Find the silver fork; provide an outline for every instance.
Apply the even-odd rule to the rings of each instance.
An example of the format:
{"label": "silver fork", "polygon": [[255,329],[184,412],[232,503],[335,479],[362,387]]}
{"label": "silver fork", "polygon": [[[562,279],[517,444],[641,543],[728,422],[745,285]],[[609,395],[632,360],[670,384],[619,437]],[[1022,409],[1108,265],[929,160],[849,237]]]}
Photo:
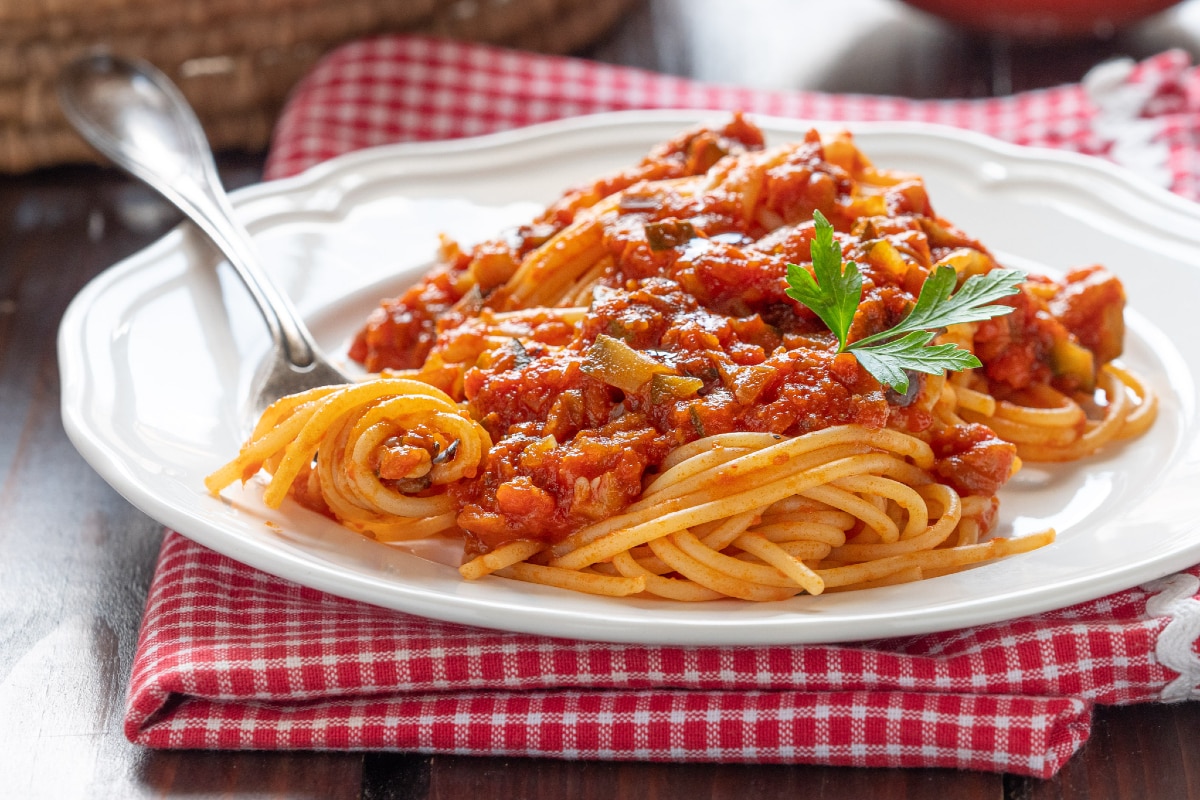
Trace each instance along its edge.
{"label": "silver fork", "polygon": [[147,63],[102,54],[85,57],[66,67],[58,81],[59,100],[66,117],[88,142],[125,171],[149,185],[177,207],[210,238],[232,266],[263,314],[273,343],[273,354],[257,373],[248,409],[256,419],[269,404],[283,396],[315,387],[352,382],[352,378],[325,358],[290,300],[275,286],[259,264],[257,249],[245,228],[237,221],[218,175],[209,145],[199,121],[180,91],[163,73]]}

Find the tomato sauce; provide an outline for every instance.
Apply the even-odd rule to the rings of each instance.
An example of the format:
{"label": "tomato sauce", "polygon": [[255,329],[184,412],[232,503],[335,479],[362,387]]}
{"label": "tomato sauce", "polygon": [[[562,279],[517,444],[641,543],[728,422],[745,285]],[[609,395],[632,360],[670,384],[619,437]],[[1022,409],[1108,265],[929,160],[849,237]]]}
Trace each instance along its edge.
{"label": "tomato sauce", "polygon": [[[936,421],[921,393],[928,379],[914,373],[909,396],[886,390],[848,354],[837,354],[837,340],[814,313],[786,295],[788,263],[810,267],[814,209],[833,221],[845,258],[856,262],[862,274],[863,297],[849,335],[851,341],[893,327],[908,313],[935,264],[945,259],[969,270],[995,264],[987,250],[933,213],[920,180],[903,178],[866,185],[850,173],[869,169],[843,152],[827,153],[815,133],[778,163],[770,163],[755,191],[762,200],[754,217],[744,213],[745,192],[683,193],[649,180],[723,170],[722,155],[759,151],[762,136],[739,117],[722,130],[691,133],[660,148],[637,167],[566,194],[529,227],[466,252],[448,245],[443,264],[404,294],[379,308],[359,334],[351,354],[369,369],[426,366],[425,378],[460,397],[495,441],[477,477],[451,486],[471,552],[483,552],[513,539],[559,540],[589,523],[618,513],[633,501],[671,449],[699,438],[732,431],[758,431],[790,436],[842,424],[898,428],[930,442],[938,459],[933,473],[963,494],[993,495],[1014,469],[1015,449],[983,425],[949,426]],[[1077,389],[1081,380],[1063,365],[1075,354],[1065,343],[1089,348],[1101,363],[1119,352],[1121,285],[1097,267],[1071,273],[1062,284],[1034,278],[1007,302],[1015,312],[974,325],[974,342],[989,389],[1003,396],[1040,381]],[[609,193],[624,189],[620,205],[603,219],[603,249],[610,263],[596,285],[584,322],[574,326],[535,316],[511,329],[511,340],[497,346],[488,304],[504,305],[488,292],[508,278],[523,257]],[[624,391],[588,370],[589,352],[603,338],[635,352],[643,365],[674,380],[648,380]],[[397,455],[396,471],[410,467]]]}
{"label": "tomato sauce", "polygon": [[639,165],[603,178],[590,185],[568,191],[531,224],[517,228],[498,241],[486,242],[467,252],[448,242],[443,249],[439,266],[400,296],[386,300],[373,312],[355,338],[348,354],[370,371],[421,367],[436,337],[439,318],[463,300],[470,285],[463,276],[484,279],[478,284],[484,291],[508,279],[525,255],[570,224],[581,209],[589,208],[607,196],[638,183],[702,174],[723,156],[763,148],[762,132],[738,114],[720,130],[701,129],[684,134],[655,148]]}

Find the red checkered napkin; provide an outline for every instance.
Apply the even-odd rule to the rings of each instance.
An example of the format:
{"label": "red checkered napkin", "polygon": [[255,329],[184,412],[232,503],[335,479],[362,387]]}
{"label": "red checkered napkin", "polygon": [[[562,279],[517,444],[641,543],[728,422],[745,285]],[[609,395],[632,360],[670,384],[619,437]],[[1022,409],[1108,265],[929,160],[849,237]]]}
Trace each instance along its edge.
{"label": "red checkered napkin", "polygon": [[758,90],[704,83],[638,70],[561,57],[550,57],[450,41],[408,37],[386,37],[351,43],[328,56],[299,86],[280,119],[266,168],[267,178],[285,177],[341,153],[380,144],[478,135],[581,114],[648,108],[734,109],[800,119],[857,121],[890,120],[924,121],[971,129],[1019,144],[1052,147],[1108,157],[1185,196],[1200,200],[1200,69],[1192,68],[1186,51],[1169,51],[1141,63],[1115,61],[1093,70],[1082,83],[1000,98],[922,101],[886,97]]}
{"label": "red checkered napkin", "polygon": [[[305,589],[243,566],[168,531],[153,582],[134,665],[126,719],[128,738],[153,747],[252,749],[374,749],[583,759],[816,763],[864,766],[941,766],[1051,776],[1087,739],[1093,705],[1200,699],[1200,567],[1103,599],[1047,614],[962,631],[849,646],[681,647],[599,644],[488,631],[412,617]],[[471,135],[586,112],[659,106],[735,109],[815,119],[914,119],[961,125],[1021,143],[1057,146],[1111,157],[1189,197],[1200,197],[1200,73],[1175,51],[1139,64],[1106,64],[1080,85],[980,101],[923,101],[754,91],[701,84],[625,68],[418,38],[383,38],[351,44],[329,56],[299,87],[279,125],[267,172],[272,178],[290,174],[338,153],[390,141]]]}
{"label": "red checkered napkin", "polygon": [[128,738],[151,747],[234,749],[371,749],[614,760],[798,762],[864,766],[938,766],[1050,776],[1087,740],[1093,704],[1180,700],[1197,695],[1200,661],[1193,644],[1200,630],[1200,567],[1145,586],[1057,612],[967,630],[851,646],[673,647],[589,643],[483,630],[409,616],[306,589],[234,562],[171,532],[164,542],[136,655],[126,719]]}

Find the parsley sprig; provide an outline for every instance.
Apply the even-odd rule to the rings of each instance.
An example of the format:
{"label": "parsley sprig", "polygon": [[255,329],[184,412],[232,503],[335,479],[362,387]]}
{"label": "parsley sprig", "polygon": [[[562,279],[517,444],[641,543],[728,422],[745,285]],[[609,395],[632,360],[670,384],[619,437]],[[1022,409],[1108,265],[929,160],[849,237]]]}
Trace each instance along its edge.
{"label": "parsley sprig", "polygon": [[812,273],[797,264],[787,264],[787,295],[811,309],[838,338],[838,353],[851,352],[863,367],[882,384],[904,394],[909,387],[908,370],[938,375],[946,370],[955,371],[982,366],[975,355],[952,344],[930,344],[940,331],[949,325],[984,320],[1011,312],[1013,307],[993,304],[995,300],[1015,293],[1026,274],[1017,270],[998,269],[968,278],[956,293],[957,273],[951,267],[939,267],[927,278],[911,311],[894,327],[847,344],[847,336],[862,297],[862,276],[854,261],[843,262],[841,246],[833,237],[833,227],[820,211],[814,211],[815,235],[811,245]]}

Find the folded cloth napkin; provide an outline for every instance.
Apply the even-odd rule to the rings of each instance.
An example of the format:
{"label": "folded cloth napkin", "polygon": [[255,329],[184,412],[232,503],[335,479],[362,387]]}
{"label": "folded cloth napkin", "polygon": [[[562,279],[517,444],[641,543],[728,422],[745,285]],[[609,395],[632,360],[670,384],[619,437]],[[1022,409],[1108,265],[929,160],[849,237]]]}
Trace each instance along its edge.
{"label": "folded cloth napkin", "polygon": [[285,177],[341,153],[380,144],[478,135],[581,114],[645,108],[682,108],[739,110],[801,119],[858,121],[891,120],[921,121],[971,129],[1018,144],[1059,148],[1110,158],[1189,198],[1200,199],[1200,68],[1192,68],[1187,52],[1171,50],[1142,62],[1119,60],[1100,65],[1080,83],[1005,97],[970,100],[915,100],[887,97],[756,90],[705,83],[577,59],[544,56],[442,40],[407,37],[386,37],[355,42],[333,52],[297,87],[278,123],[265,171],[268,179]]}
{"label": "folded cloth napkin", "polygon": [[[589,759],[956,767],[1049,777],[1087,740],[1093,705],[1200,699],[1200,566],[1125,592],[1051,613],[948,633],[839,646],[693,647],[601,644],[490,631],[418,618],[323,594],[261,573],[167,532],[135,656],[125,724],[129,739],[152,747],[246,749],[368,749]],[[702,84],[626,68],[429,39],[397,37],[356,42],[333,53],[300,85],[279,123],[266,173],[279,178],[341,153],[384,142],[476,134],[579,113],[661,105],[731,109],[817,119],[917,119],[970,127],[1011,141],[1068,148],[1118,159],[1185,196],[1200,197],[1200,74],[1181,53],[1169,52],[1145,62],[1105,64],[1080,85],[978,101],[926,101],[755,91]]]}

